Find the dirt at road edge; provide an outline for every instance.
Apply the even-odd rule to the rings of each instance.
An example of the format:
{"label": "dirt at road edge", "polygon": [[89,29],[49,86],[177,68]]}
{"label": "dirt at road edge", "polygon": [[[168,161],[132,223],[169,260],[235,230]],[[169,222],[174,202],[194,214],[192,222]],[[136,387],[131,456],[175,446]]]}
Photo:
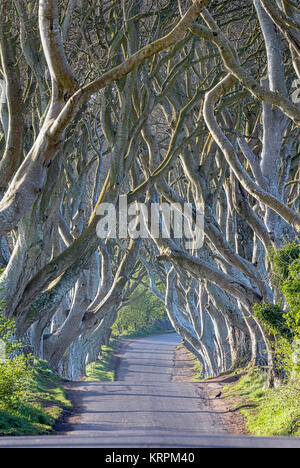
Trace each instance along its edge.
{"label": "dirt at road edge", "polygon": [[[230,411],[235,401],[223,397],[215,398],[222,390],[224,386],[233,381],[234,377],[219,376],[206,381],[198,382],[194,382],[198,389],[199,398],[204,399],[206,403],[215,414],[222,419],[222,422],[228,431],[228,435],[246,436],[244,435],[250,435],[245,426],[245,422],[244,418],[240,413]],[[182,382],[191,382],[191,381],[195,374],[193,369],[194,363],[188,350],[184,347],[176,347],[174,355],[174,362],[173,381]]]}

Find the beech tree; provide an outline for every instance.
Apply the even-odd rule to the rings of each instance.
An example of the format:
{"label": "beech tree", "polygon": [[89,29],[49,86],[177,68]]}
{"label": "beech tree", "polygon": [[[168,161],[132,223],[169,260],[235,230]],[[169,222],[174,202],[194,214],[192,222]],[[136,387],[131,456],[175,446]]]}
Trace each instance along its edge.
{"label": "beech tree", "polygon": [[[0,262],[4,270],[0,280],[1,296],[5,301],[5,315],[15,319],[19,336],[32,346],[35,354],[48,360],[54,370],[73,380],[83,375],[86,363],[96,359],[102,344],[109,340],[112,325],[137,288],[147,288],[163,302],[174,328],[201,362],[205,376],[214,375],[239,365],[268,365],[270,386],[281,376],[273,355],[271,334],[253,313],[256,304],[277,303],[282,297],[273,282],[268,255],[270,249],[281,247],[285,240],[297,239],[300,227],[299,158],[300,109],[299,104],[299,7],[291,0],[196,1],[52,0],[6,0],[1,3],[0,43],[1,73],[0,208]],[[146,239],[117,239],[109,233],[101,240],[96,233],[101,203],[116,205],[125,194],[129,203],[142,203],[146,206],[162,202],[172,207],[188,203],[192,206],[189,222],[193,223],[200,211],[203,216],[204,244],[199,249],[187,248],[186,238],[178,239],[171,230],[168,236],[154,237],[149,229]],[[158,287],[158,282],[166,285],[164,293]]]}

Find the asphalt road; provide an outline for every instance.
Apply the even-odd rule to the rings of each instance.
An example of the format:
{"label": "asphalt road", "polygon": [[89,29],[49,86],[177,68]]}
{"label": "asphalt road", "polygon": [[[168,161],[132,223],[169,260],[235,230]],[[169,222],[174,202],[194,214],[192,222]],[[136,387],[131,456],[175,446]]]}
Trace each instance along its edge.
{"label": "asphalt road", "polygon": [[234,437],[227,434],[219,416],[211,410],[199,396],[193,383],[172,382],[174,348],[181,340],[176,334],[165,334],[131,341],[122,359],[118,375],[118,380],[112,383],[79,382],[74,385],[74,389],[81,398],[82,404],[78,420],[69,433],[50,436],[32,437],[0,437],[0,448],[161,448],[282,448],[300,448],[300,439],[277,438]]}

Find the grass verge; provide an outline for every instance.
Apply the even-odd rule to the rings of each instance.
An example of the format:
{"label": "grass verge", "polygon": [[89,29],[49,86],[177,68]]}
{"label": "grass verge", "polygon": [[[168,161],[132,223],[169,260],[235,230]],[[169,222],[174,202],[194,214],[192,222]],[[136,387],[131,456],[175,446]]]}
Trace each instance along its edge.
{"label": "grass verge", "polygon": [[223,389],[223,396],[233,401],[232,410],[238,411],[245,417],[247,429],[251,435],[260,436],[300,436],[300,386],[299,382],[292,382],[273,389],[266,389],[267,373],[258,368],[252,368],[245,375],[245,369],[241,370],[241,376],[238,382],[227,384]]}
{"label": "grass verge", "polygon": [[191,353],[190,354],[191,358],[193,362],[193,370],[194,374],[191,380],[191,382],[200,382],[202,379],[203,381],[203,371],[202,366],[199,360]]}
{"label": "grass verge", "polygon": [[[254,436],[287,436],[300,437],[300,381],[292,381],[284,385],[271,389],[267,389],[267,371],[259,367],[243,368],[237,369],[232,372],[227,372],[216,378],[203,378],[201,365],[198,360],[190,351],[189,355],[193,364],[193,370],[194,374],[191,380],[193,382],[217,382],[231,382],[224,385],[222,389],[222,397],[228,401],[228,405],[233,412],[237,411],[242,414],[248,433]],[[185,345],[179,344],[178,349],[182,348]]]}
{"label": "grass verge", "polygon": [[190,380],[192,382],[199,382],[203,381],[203,371],[202,366],[199,360],[194,354],[189,351],[183,343],[180,343],[176,348],[177,350],[184,349],[187,351],[189,358],[193,364],[193,369],[192,367],[193,375]]}
{"label": "grass verge", "polygon": [[109,346],[102,346],[101,354],[96,362],[93,362],[87,365],[86,370],[86,377],[83,379],[86,381],[114,381],[115,377],[116,359],[115,354],[117,351],[117,341],[112,339]]}
{"label": "grass verge", "polygon": [[64,410],[72,407],[71,403],[67,400],[61,379],[49,369],[48,364],[44,361],[35,361],[33,368],[33,376],[26,400],[16,408],[7,410],[0,410],[0,436],[40,435],[52,432],[55,424],[62,414]]}

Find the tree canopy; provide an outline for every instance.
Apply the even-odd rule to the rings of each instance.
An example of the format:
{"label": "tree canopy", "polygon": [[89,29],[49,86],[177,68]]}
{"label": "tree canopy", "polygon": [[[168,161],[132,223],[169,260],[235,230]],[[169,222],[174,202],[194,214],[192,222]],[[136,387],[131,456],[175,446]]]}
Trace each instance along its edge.
{"label": "tree canopy", "polygon": [[[280,377],[274,352],[272,331],[255,311],[264,304],[292,310],[286,326],[299,329],[299,306],[300,154],[299,137],[300,115],[300,8],[294,0],[43,0],[1,0],[0,13],[0,265],[4,270],[0,280],[1,298],[5,304],[5,316],[15,320],[17,336],[31,346],[35,355],[47,360],[53,370],[73,380],[84,374],[86,364],[94,360],[126,304],[144,290],[154,295],[164,307],[173,326],[200,361],[205,376],[216,375],[241,363],[268,365],[271,385]],[[129,206],[141,206],[137,221],[142,224],[147,209],[153,219],[158,214],[151,208],[163,204],[175,209],[169,214],[173,222],[167,229],[166,213],[155,218],[163,232],[156,237],[149,229],[144,236],[114,236],[110,229],[101,239],[97,234],[101,206],[116,207],[125,196]],[[183,217],[191,227],[199,215],[202,220],[204,242],[199,246],[189,242],[187,230],[179,236],[176,208],[184,205],[191,207]],[[286,245],[292,245],[297,254],[293,262],[283,269],[281,282],[274,282],[274,251],[284,255]],[[124,233],[125,224],[117,217],[118,228]],[[275,273],[282,265],[276,261]]]}

